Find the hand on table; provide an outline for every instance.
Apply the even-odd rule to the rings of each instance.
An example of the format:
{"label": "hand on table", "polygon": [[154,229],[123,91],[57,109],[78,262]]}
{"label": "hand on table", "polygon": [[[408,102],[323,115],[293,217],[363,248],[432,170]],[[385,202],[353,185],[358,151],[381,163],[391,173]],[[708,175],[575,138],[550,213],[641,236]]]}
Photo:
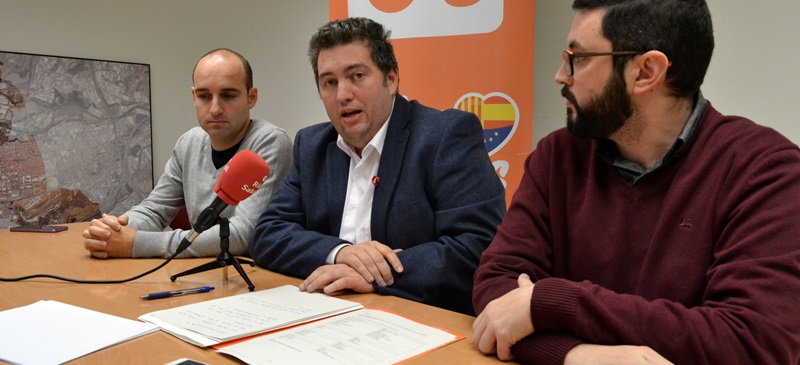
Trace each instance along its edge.
{"label": "hand on table", "polygon": [[399,273],[403,271],[403,267],[397,255],[401,250],[398,249],[394,250],[388,246],[376,241],[368,241],[361,243],[345,246],[338,252],[334,261],[337,264],[343,264],[349,266],[362,276],[367,283],[371,283],[377,280],[377,284],[381,286],[388,286],[394,283],[392,268]]}
{"label": "hand on table", "polygon": [[519,287],[490,302],[475,320],[473,324],[473,343],[482,353],[497,353],[499,359],[504,361],[513,359],[511,352],[511,347],[520,340],[534,332],[530,309],[534,285],[527,274],[521,274],[518,278]]}
{"label": "hand on table", "polygon": [[355,271],[352,267],[342,264],[335,264],[331,265],[325,265],[318,268],[307,278],[299,285],[300,291],[313,292],[321,288],[325,294],[332,294],[341,290],[350,289],[359,293],[369,293],[374,291],[372,284],[366,281],[362,275]]}
{"label": "hand on table", "polygon": [[646,346],[610,346],[590,344],[582,344],[575,347],[568,352],[565,361],[565,365],[579,364],[586,365],[629,365],[643,364],[670,365],[672,363],[650,348]]}
{"label": "hand on table", "polygon": [[118,217],[111,215],[103,214],[102,218],[92,220],[89,227],[83,231],[84,243],[84,247],[94,257],[103,259],[113,257],[132,257],[134,239],[136,234],[135,230],[127,226],[128,221],[128,217],[124,214]]}

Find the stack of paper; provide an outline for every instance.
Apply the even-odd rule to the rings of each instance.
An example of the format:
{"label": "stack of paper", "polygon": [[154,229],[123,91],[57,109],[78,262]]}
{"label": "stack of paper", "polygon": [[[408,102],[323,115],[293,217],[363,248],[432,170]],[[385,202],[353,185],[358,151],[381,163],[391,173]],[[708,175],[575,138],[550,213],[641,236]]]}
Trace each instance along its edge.
{"label": "stack of paper", "polygon": [[252,365],[289,364],[341,365],[385,365],[394,364],[435,349],[465,337],[418,323],[398,315],[379,310],[364,309],[353,312],[273,333],[228,346],[223,346],[219,351],[236,357]]}
{"label": "stack of paper", "polygon": [[[141,316],[141,320],[155,324],[179,338],[202,347],[216,345],[219,351],[236,357],[250,364],[274,364],[293,363],[354,365],[393,364],[464,338],[459,335],[416,322],[398,315],[379,310],[365,309],[359,304],[318,293],[306,293],[291,285],[203,302],[151,313]],[[224,343],[258,334],[262,335],[230,343]],[[279,331],[274,330],[304,324]]]}
{"label": "stack of paper", "polygon": [[203,347],[242,338],[363,308],[361,304],[332,297],[319,293],[308,293],[300,291],[296,286],[287,285],[281,287],[202,302],[161,311],[152,312],[139,317],[140,320],[157,325],[167,332],[187,342]]}
{"label": "stack of paper", "polygon": [[40,301],[33,304],[0,312],[0,359],[17,364],[56,364],[66,362],[107,347],[158,330],[155,326],[53,301]]}

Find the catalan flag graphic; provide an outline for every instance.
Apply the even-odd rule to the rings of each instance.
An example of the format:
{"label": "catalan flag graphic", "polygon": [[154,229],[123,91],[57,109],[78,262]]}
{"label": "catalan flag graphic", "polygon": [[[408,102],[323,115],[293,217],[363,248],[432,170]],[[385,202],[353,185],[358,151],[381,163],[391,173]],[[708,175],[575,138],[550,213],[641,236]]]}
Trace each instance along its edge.
{"label": "catalan flag graphic", "polygon": [[487,152],[491,155],[501,148],[511,139],[519,119],[518,109],[514,102],[507,95],[500,93],[492,93],[486,96],[471,93],[462,97],[457,104],[458,109],[476,114],[481,121],[484,131],[484,140]]}

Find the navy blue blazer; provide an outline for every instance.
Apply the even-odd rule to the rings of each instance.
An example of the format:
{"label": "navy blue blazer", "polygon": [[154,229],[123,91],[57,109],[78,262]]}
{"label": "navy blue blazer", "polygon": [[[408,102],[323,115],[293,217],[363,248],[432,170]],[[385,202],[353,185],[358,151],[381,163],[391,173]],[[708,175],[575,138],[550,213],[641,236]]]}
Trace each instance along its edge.
{"label": "navy blue blazer", "polygon": [[[404,273],[394,273],[395,283],[387,287],[374,286],[379,293],[393,295],[468,314],[474,314],[471,302],[473,275],[482,253],[491,241],[505,213],[505,191],[485,150],[481,123],[474,114],[452,109],[439,111],[396,96],[377,173],[381,179],[374,192],[371,225],[372,239],[391,247],[403,249],[398,254],[404,268]],[[258,265],[270,270],[298,277],[305,278],[325,263],[326,257],[334,247],[345,242],[339,236],[348,180],[350,159],[336,144],[338,135],[331,123],[327,122],[302,129],[296,135],[293,148],[293,165],[257,223],[250,245],[250,254]]]}

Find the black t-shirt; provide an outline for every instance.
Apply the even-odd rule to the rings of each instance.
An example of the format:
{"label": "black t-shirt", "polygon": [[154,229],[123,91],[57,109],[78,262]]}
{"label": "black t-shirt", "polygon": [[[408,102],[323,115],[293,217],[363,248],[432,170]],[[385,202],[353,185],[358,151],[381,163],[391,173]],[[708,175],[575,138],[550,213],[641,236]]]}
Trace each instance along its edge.
{"label": "black t-shirt", "polygon": [[212,148],[212,160],[214,165],[216,169],[219,169],[229,162],[231,158],[235,155],[242,143],[242,141],[238,141],[240,142],[228,149],[221,151],[217,151]]}

